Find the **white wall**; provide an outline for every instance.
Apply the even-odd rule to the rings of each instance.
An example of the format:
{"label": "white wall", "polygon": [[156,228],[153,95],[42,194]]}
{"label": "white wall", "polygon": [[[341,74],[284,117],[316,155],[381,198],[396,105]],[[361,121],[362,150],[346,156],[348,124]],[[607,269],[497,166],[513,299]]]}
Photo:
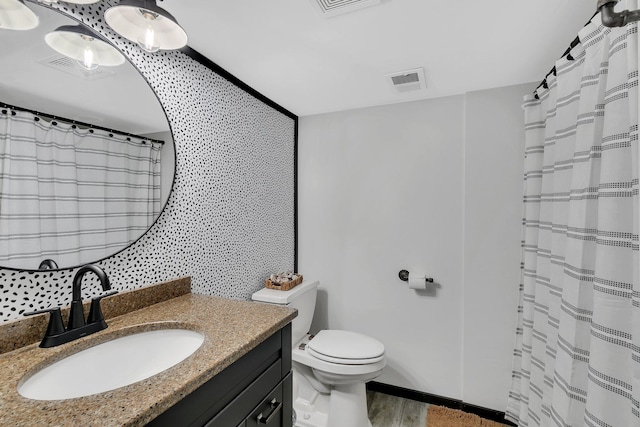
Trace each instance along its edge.
{"label": "white wall", "polygon": [[528,84],[468,93],[466,97],[465,188],[464,225],[465,235],[464,258],[463,339],[463,380],[462,401],[504,411],[511,379],[512,355],[517,317],[518,289],[520,281],[520,254],[524,152],[524,121],[521,106],[524,94],[531,93],[535,85]]}
{"label": "white wall", "polygon": [[[520,86],[459,96],[305,117],[299,122],[299,270],[309,279],[320,279],[321,291],[313,329],[332,328],[359,331],[381,340],[387,349],[388,367],[376,381],[456,399],[503,411],[510,377],[511,344],[514,330],[519,264],[522,138],[521,98],[530,89]],[[427,272],[437,283],[426,292],[411,291],[397,276],[400,269]],[[491,225],[509,224],[496,231]],[[486,161],[497,152],[500,159]]]}
{"label": "white wall", "polygon": [[[368,334],[384,342],[387,351],[388,367],[377,381],[456,398],[461,396],[462,329],[463,177],[464,98],[460,96],[430,101],[416,102],[300,118],[299,129],[299,269],[306,277],[319,279],[324,293],[321,297],[316,328],[348,329]],[[441,286],[433,294],[419,295],[397,277],[401,269],[422,270],[433,276]]]}

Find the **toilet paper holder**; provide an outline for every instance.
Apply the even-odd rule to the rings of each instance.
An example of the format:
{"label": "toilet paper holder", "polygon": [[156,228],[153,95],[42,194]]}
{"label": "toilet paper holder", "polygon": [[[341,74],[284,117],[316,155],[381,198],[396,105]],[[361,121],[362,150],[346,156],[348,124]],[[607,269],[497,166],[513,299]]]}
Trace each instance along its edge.
{"label": "toilet paper holder", "polygon": [[[409,271],[407,270],[401,270],[398,275],[400,279],[400,280],[408,282],[409,278]],[[425,281],[428,283],[433,283],[434,279],[430,277],[425,277]]]}

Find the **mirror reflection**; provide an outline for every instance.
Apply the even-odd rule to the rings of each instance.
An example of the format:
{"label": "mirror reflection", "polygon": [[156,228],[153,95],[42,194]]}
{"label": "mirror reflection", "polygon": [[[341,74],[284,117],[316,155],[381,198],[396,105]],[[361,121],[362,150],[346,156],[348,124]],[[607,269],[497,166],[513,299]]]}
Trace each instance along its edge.
{"label": "mirror reflection", "polygon": [[[100,260],[123,249],[143,235],[154,222],[166,202],[171,188],[175,166],[175,156],[170,130],[164,112],[155,95],[144,79],[129,62],[120,60],[118,51],[103,43],[97,48],[92,48],[101,39],[78,23],[52,9],[26,1],[39,18],[38,27],[27,31],[0,29],[0,266],[29,270],[72,267]],[[83,55],[68,54],[77,38]],[[46,38],[59,40],[58,48],[52,48]]]}

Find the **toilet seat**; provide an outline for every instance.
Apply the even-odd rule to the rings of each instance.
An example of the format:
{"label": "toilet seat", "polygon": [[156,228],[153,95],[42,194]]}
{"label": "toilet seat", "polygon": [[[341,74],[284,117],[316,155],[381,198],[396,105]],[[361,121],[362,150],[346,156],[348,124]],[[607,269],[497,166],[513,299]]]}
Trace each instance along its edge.
{"label": "toilet seat", "polygon": [[314,357],[324,361],[338,364],[355,365],[362,365],[375,363],[383,360],[385,356],[383,344],[373,338],[356,332],[340,330],[322,330],[311,339],[306,346],[306,351]]}
{"label": "toilet seat", "polygon": [[[329,373],[347,376],[367,376],[378,372],[382,370],[386,364],[386,359],[384,355],[371,359],[358,359],[365,363],[354,364],[338,363],[320,359],[309,352],[309,343],[315,339],[310,340],[308,335],[304,337],[293,347],[292,356],[293,361],[317,370]],[[340,361],[345,359],[336,359]]]}

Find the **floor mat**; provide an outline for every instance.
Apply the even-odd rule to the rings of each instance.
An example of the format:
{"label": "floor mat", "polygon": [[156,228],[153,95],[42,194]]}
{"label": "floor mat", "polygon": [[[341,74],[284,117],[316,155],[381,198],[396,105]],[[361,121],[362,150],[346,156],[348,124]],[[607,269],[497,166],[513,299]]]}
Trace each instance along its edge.
{"label": "floor mat", "polygon": [[499,423],[484,419],[474,414],[467,413],[462,411],[434,405],[430,405],[427,412],[427,418],[426,427],[503,427],[506,425]]}

